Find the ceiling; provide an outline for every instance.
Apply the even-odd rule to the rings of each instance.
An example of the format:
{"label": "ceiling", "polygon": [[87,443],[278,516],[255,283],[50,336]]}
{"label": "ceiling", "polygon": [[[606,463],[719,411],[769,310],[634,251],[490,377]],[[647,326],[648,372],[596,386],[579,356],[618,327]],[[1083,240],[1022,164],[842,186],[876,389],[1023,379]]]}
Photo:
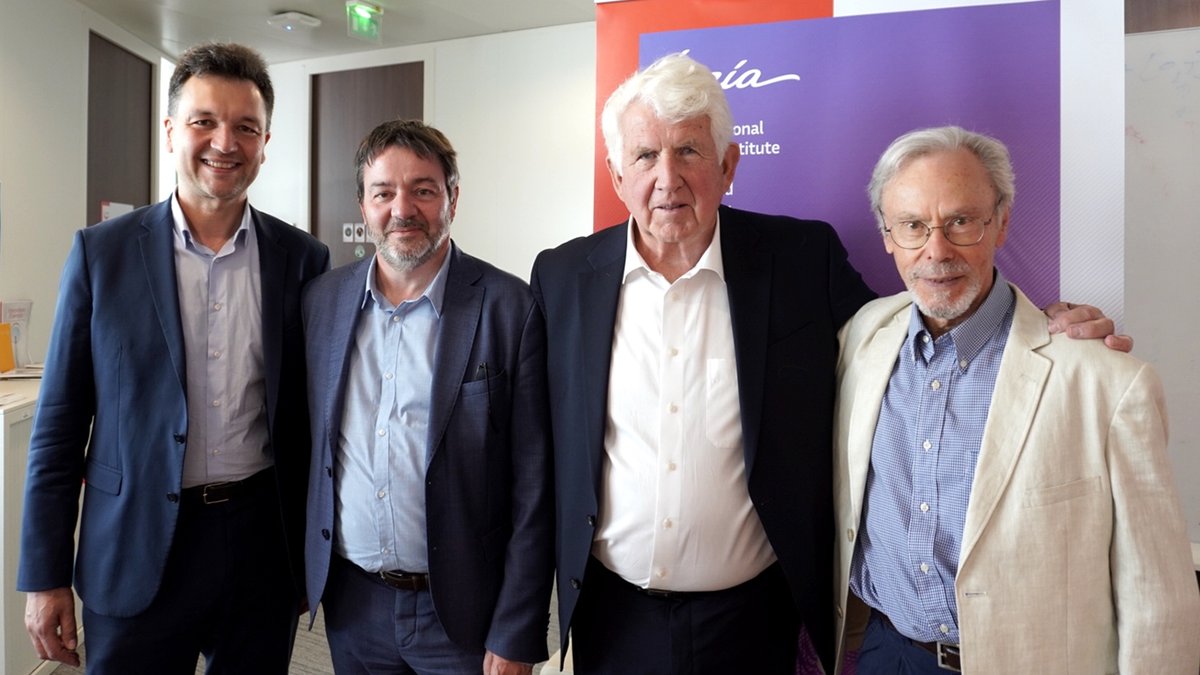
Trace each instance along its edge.
{"label": "ceiling", "polygon": [[[383,8],[381,38],[378,44],[347,36],[345,0],[77,0],[85,6],[174,58],[192,44],[208,41],[237,42],[256,48],[270,64],[497,33],[596,20],[594,0],[374,0],[373,4]],[[300,11],[322,20],[316,29],[287,32],[267,24],[268,17],[283,11]]]}

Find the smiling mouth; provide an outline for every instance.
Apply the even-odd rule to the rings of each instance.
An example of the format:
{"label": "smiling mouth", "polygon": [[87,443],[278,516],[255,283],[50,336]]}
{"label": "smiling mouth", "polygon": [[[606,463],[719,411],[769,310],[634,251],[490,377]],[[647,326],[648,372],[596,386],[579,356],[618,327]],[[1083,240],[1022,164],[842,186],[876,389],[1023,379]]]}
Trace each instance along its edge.
{"label": "smiling mouth", "polygon": [[208,159],[201,159],[202,163],[213,168],[223,170],[228,170],[236,168],[240,164],[236,162],[225,162]]}

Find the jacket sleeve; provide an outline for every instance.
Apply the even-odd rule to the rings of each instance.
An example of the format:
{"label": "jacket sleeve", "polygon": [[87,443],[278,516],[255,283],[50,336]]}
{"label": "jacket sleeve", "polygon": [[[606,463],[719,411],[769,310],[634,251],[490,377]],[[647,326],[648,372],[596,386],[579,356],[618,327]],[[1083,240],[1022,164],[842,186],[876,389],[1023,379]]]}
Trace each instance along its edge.
{"label": "jacket sleeve", "polygon": [[1118,671],[1122,673],[1196,673],[1200,665],[1200,597],[1193,571],[1187,534],[1167,455],[1167,420],[1161,380],[1149,365],[1143,365],[1122,397],[1111,423],[1107,452],[1111,474],[1114,516],[1110,563],[1118,639]]}
{"label": "jacket sleeve", "polygon": [[92,294],[85,240],[79,231],[66,261],[60,285],[54,322],[29,449],[17,584],[17,590],[26,592],[71,586],[74,558],[74,540],[85,461],[85,451],[90,427],[95,411],[95,387],[91,345]]}

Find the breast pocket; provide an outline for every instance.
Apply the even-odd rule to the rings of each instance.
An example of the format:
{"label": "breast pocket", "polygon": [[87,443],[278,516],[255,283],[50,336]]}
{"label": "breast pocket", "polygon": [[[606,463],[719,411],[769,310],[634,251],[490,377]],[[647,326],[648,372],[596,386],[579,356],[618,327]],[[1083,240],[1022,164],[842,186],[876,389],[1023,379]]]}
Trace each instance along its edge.
{"label": "breast pocket", "polygon": [[740,424],[740,402],[735,359],[706,359],[706,398],[705,421],[707,438],[715,447],[726,448],[736,447],[741,442],[742,432]]}

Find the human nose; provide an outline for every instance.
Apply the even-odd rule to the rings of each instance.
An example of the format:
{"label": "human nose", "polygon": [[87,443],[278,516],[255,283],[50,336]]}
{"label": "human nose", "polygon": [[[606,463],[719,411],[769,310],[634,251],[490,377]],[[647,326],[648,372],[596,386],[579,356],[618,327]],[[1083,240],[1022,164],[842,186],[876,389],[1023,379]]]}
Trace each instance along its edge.
{"label": "human nose", "polygon": [[390,206],[390,213],[393,218],[404,220],[411,218],[415,213],[415,206],[416,200],[410,195],[401,189],[396,194],[392,200]]}
{"label": "human nose", "polygon": [[211,146],[220,153],[229,153],[235,150],[236,146],[236,141],[233,130],[226,125],[219,125],[213,130],[210,142]]}
{"label": "human nose", "polygon": [[682,184],[682,180],[677,160],[668,153],[664,154],[656,166],[656,176],[655,185],[658,190],[668,191],[672,191]]}
{"label": "human nose", "polygon": [[923,252],[925,256],[934,259],[946,259],[952,256],[956,248],[949,240],[946,236],[944,226],[927,226],[928,232],[928,238],[923,248]]}

